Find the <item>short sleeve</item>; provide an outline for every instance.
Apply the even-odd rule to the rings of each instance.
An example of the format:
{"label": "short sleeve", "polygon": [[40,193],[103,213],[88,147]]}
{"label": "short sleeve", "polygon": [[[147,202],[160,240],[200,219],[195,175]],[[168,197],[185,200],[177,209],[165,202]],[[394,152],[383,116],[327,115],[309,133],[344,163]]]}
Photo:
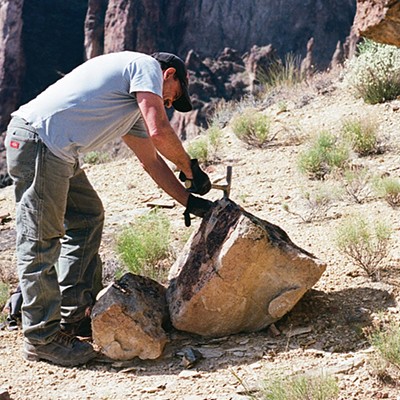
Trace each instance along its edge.
{"label": "short sleeve", "polygon": [[149,137],[147,131],[145,123],[142,117],[140,117],[128,132],[127,134],[132,135],[136,137],[147,138]]}
{"label": "short sleeve", "polygon": [[129,80],[129,91],[131,94],[139,92],[150,92],[162,97],[163,77],[162,71],[158,61],[150,56],[144,55],[143,56],[127,65],[124,73],[125,79]]}

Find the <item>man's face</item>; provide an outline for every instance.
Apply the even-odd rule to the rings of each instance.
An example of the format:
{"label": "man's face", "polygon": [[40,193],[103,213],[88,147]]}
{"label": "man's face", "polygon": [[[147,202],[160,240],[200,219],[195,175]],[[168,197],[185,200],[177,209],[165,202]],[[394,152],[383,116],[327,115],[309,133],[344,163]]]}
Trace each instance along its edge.
{"label": "man's face", "polygon": [[173,103],[182,96],[182,90],[181,85],[179,79],[174,77],[175,73],[175,68],[169,68],[164,71],[163,94],[163,99],[165,107],[168,108],[172,107]]}

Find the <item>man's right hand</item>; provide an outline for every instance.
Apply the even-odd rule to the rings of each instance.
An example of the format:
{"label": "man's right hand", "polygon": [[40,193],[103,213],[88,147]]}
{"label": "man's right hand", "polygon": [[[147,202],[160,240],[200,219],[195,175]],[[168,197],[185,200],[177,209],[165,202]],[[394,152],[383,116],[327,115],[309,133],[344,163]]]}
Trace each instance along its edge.
{"label": "man's right hand", "polygon": [[203,218],[210,210],[213,207],[214,203],[208,200],[198,197],[194,196],[190,193],[188,200],[185,212],[184,211],[185,224],[188,228],[190,225],[190,214]]}

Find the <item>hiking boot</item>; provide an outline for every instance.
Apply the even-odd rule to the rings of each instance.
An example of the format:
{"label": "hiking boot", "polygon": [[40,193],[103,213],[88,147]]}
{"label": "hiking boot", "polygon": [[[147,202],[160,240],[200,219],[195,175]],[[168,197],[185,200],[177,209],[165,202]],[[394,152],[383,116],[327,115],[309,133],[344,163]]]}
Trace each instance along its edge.
{"label": "hiking boot", "polygon": [[76,322],[72,323],[67,323],[61,322],[60,327],[61,331],[67,334],[72,336],[76,336],[88,338],[92,337],[91,317],[84,317],[84,318]]}
{"label": "hiking boot", "polygon": [[41,345],[34,345],[24,341],[23,356],[24,358],[30,361],[35,361],[44,360],[52,362],[52,363],[64,366],[74,366],[86,363],[97,355],[91,344],[81,341],[75,337],[71,336],[59,331],[54,336],[51,342]]}

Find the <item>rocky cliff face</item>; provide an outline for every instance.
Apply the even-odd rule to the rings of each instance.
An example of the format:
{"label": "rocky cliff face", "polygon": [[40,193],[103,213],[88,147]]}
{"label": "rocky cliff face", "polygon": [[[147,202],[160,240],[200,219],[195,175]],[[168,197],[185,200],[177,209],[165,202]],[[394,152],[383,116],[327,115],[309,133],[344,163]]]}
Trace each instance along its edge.
{"label": "rocky cliff face", "polygon": [[0,1],[0,111],[0,128],[4,128],[5,125],[8,121],[8,116],[15,106],[18,101],[18,96],[24,65],[21,49],[22,13],[23,0],[13,0],[11,1]]}
{"label": "rocky cliff face", "polygon": [[[1,101],[0,132],[4,130],[10,110],[27,101],[85,59],[102,53],[128,49],[147,52],[162,50],[176,52],[184,59],[191,48],[203,57],[215,57],[227,46],[242,54],[250,50],[253,45],[263,46],[271,43],[281,56],[289,51],[305,56],[307,42],[311,37],[315,37],[314,54],[315,63],[322,68],[328,65],[338,41],[343,42],[349,33],[356,9],[356,0],[336,0],[328,2],[320,0],[293,0],[289,2],[281,0],[245,0],[238,2],[227,0],[217,2],[213,0],[191,1],[177,0],[171,3],[165,0],[0,0],[0,86],[2,93]],[[24,57],[26,61],[26,70],[23,76],[23,62]]]}
{"label": "rocky cliff face", "polygon": [[354,30],[360,35],[381,43],[398,46],[400,46],[400,4],[398,0],[358,0],[357,5],[357,11],[354,23]]}

